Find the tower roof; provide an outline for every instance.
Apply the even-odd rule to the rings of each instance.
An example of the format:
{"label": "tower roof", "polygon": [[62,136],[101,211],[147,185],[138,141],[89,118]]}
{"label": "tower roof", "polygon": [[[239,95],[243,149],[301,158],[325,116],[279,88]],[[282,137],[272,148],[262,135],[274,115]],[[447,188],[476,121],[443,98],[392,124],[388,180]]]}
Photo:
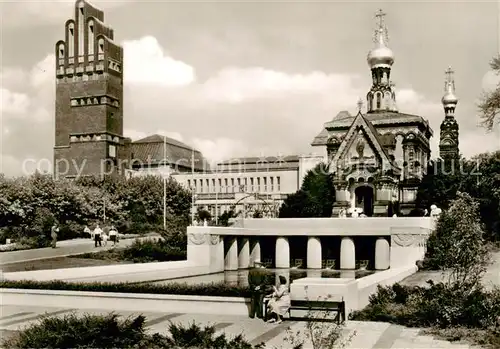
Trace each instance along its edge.
{"label": "tower roof", "polygon": [[391,66],[394,62],[394,55],[392,51],[388,46],[388,32],[384,22],[384,18],[386,14],[381,10],[379,10],[376,15],[378,21],[377,25],[377,29],[375,31],[374,39],[375,47],[368,52],[367,61],[371,69],[372,68],[383,66]]}
{"label": "tower roof", "polygon": [[455,90],[454,75],[453,77],[454,72],[450,66],[445,72],[446,77],[445,80],[445,93],[443,97],[442,98],[442,103],[445,108],[454,107],[458,104],[458,99],[455,94]]}

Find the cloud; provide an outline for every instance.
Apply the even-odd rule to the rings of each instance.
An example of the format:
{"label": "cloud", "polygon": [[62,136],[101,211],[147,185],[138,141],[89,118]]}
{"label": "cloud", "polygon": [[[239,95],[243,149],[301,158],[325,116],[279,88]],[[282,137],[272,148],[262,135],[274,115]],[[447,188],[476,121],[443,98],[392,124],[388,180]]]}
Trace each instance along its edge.
{"label": "cloud", "polygon": [[273,98],[293,95],[297,96],[309,94],[316,94],[324,96],[328,96],[330,93],[352,88],[357,81],[359,77],[345,74],[327,74],[323,72],[315,71],[304,74],[288,74],[283,72],[266,69],[262,67],[239,68],[235,67],[231,67],[222,70],[202,84],[202,95],[209,100],[220,102],[238,103],[252,99],[265,98]]}
{"label": "cloud", "polygon": [[500,74],[494,71],[489,71],[483,76],[482,83],[482,87],[485,92],[490,92],[492,91],[500,85]]}
{"label": "cloud", "polygon": [[5,88],[0,88],[1,101],[0,108],[0,114],[2,115],[2,119],[9,114],[21,115],[26,113],[30,105],[30,101],[29,97],[25,94],[21,93],[13,92]]}
{"label": "cloud", "polygon": [[194,138],[193,143],[195,148],[201,151],[205,158],[214,164],[223,160],[239,156],[243,156],[248,154],[248,148],[243,141],[227,138],[217,138],[212,140],[208,139],[202,139]]}
{"label": "cloud", "polygon": [[127,41],[123,42],[125,60],[124,73],[124,81],[137,84],[151,84],[163,86],[179,86],[191,84],[195,79],[194,68],[185,63],[165,55],[156,38],[149,35],[138,40]]}

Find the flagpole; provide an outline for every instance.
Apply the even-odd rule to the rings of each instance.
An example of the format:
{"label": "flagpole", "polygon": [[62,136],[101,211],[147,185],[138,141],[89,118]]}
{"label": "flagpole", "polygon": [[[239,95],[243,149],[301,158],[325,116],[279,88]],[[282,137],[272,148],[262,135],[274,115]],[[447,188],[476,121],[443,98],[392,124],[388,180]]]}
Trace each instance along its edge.
{"label": "flagpole", "polygon": [[[165,230],[166,228],[166,179],[165,172],[164,173],[163,171],[163,226]],[[165,167],[166,163],[167,153],[167,149],[166,136],[164,136],[164,147],[163,166]],[[166,169],[164,168],[164,170],[165,171]]]}
{"label": "flagpole", "polygon": [[215,199],[215,224],[217,227],[218,223],[218,192],[219,188],[217,187],[218,185],[218,170],[216,167],[216,183],[215,190],[216,188]]}
{"label": "flagpole", "polygon": [[[192,195],[192,199],[191,218],[191,224],[193,227],[194,223],[195,213],[194,214],[195,202],[195,186],[193,186]],[[192,182],[194,185],[194,165],[195,161],[194,160],[194,149],[192,149],[192,159],[191,163],[192,167]]]}

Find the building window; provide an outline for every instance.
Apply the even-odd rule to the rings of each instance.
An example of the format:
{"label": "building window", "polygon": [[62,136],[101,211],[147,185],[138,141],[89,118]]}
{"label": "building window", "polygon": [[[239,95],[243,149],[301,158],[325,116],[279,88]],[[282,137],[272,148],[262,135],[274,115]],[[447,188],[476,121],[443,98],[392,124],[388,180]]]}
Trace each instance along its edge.
{"label": "building window", "polygon": [[270,191],[273,192],[274,190],[274,178],[272,177],[270,177],[270,187],[271,185]]}
{"label": "building window", "polygon": [[237,189],[238,187],[237,191],[240,192],[241,192],[241,181],[239,177],[237,180]]}
{"label": "building window", "polygon": [[215,179],[212,179],[212,192],[215,192],[216,190],[216,186]]}
{"label": "building window", "polygon": [[280,176],[278,176],[277,179],[277,190],[280,191],[281,190],[280,185]]}
{"label": "building window", "polygon": [[264,191],[267,192],[267,177],[264,177],[263,179]]}
{"label": "building window", "polygon": [[261,188],[260,187],[260,177],[257,177],[257,192],[260,192]]}
{"label": "building window", "polygon": [[218,192],[221,192],[222,190],[222,180],[220,179],[218,179]]}
{"label": "building window", "polygon": [[191,188],[191,181],[189,180],[187,180],[187,186],[190,190]]}
{"label": "building window", "polygon": [[109,145],[109,156],[113,158],[117,157],[116,156],[116,147],[113,145]]}
{"label": "building window", "polygon": [[228,191],[228,179],[226,179],[228,178],[224,179],[225,189],[226,194]]}
{"label": "building window", "polygon": [[247,192],[248,188],[247,186],[248,186],[247,178],[244,178],[244,192]]}
{"label": "building window", "polygon": [[193,189],[196,193],[197,187],[197,183],[196,179],[193,179]]}
{"label": "building window", "polygon": [[254,192],[254,178],[252,178],[254,177],[250,178],[250,186],[251,190],[249,191]]}
{"label": "building window", "polygon": [[235,192],[235,186],[234,188],[235,183],[234,182],[234,178],[231,178],[231,192]]}

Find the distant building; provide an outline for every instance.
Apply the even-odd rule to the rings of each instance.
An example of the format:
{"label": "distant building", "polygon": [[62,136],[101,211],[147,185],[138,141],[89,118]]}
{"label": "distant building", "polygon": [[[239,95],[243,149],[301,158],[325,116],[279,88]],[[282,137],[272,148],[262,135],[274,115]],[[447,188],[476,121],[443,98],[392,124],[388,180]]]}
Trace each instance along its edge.
{"label": "distant building", "polygon": [[276,216],[279,208],[286,197],[290,194],[294,193],[300,188],[304,175],[325,158],[319,155],[299,156],[293,155],[280,157],[265,157],[261,158],[255,157],[237,158],[219,163],[213,170],[202,173],[180,173],[172,175],[177,181],[195,193],[195,209],[202,208],[208,210],[211,214],[219,216],[225,211],[232,209],[241,216],[251,217],[258,212],[265,217]]}

